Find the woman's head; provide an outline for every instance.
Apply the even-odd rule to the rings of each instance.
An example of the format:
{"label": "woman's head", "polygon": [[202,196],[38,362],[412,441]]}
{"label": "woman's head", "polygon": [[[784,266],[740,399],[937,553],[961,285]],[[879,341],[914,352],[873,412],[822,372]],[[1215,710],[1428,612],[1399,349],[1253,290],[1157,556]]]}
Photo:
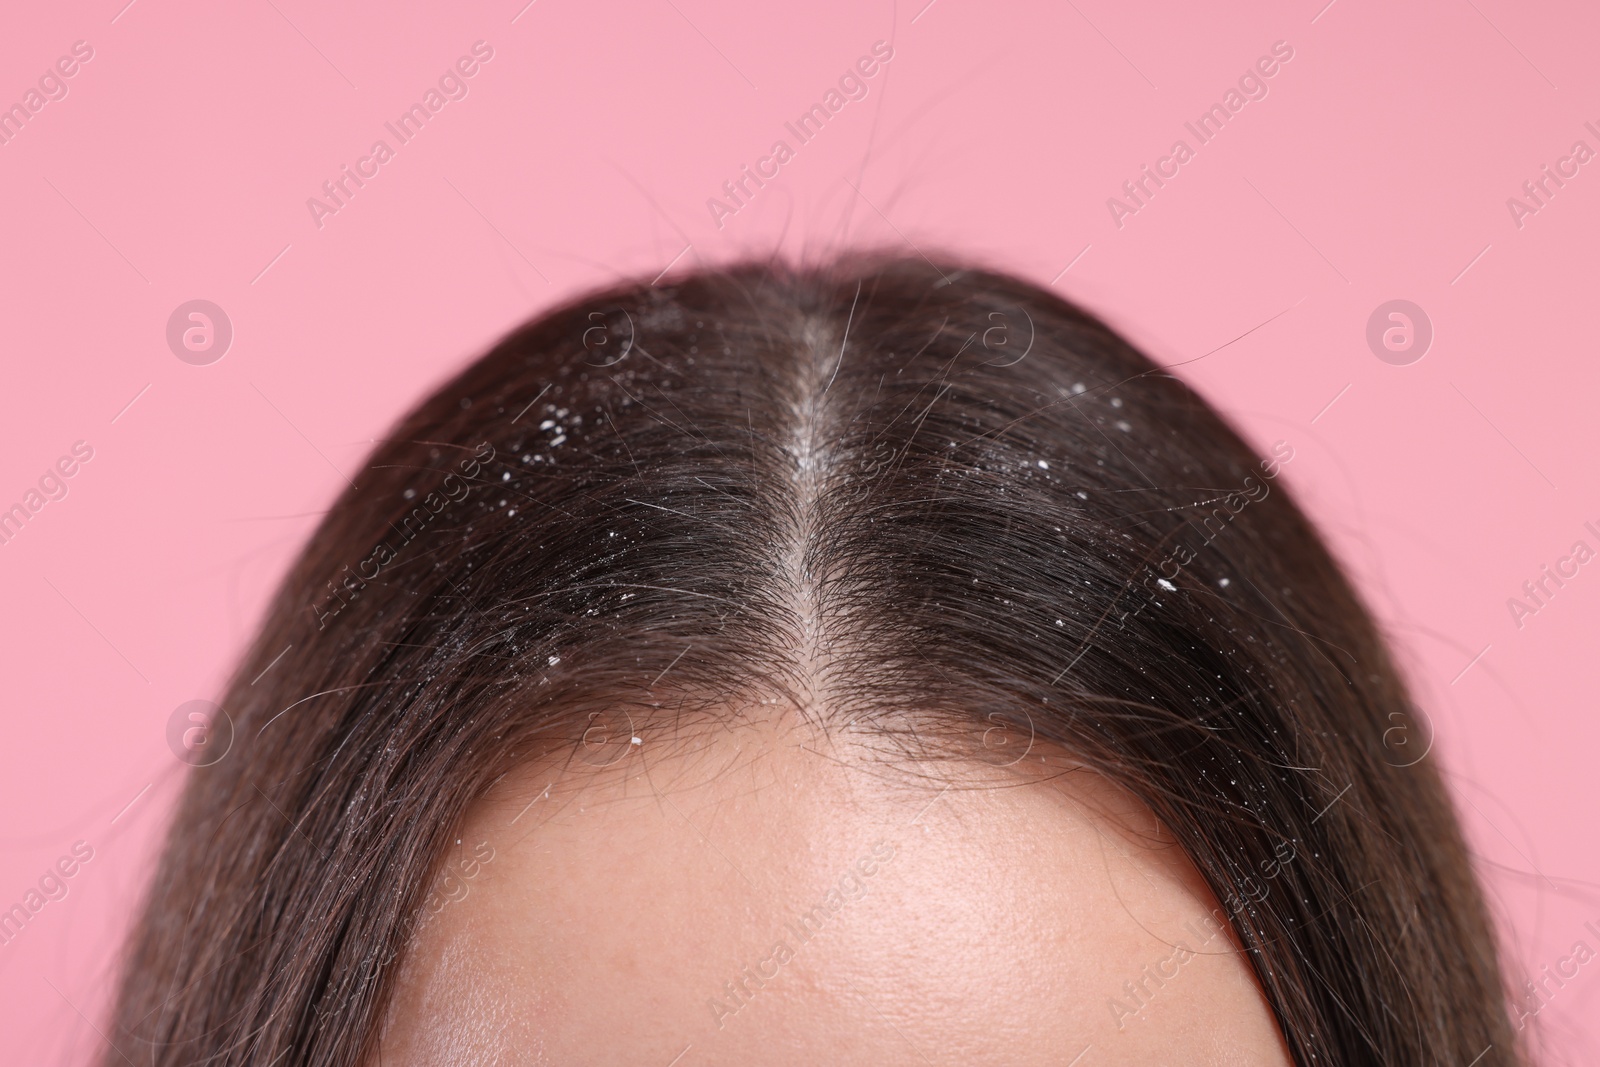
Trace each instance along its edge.
{"label": "woman's head", "polygon": [[590,295],[523,326],[405,417],[334,507],[285,582],[225,701],[238,737],[226,760],[193,771],[143,920],[132,940],[112,1040],[133,1061],[239,1063],[522,1062],[696,1062],[1153,1062],[1183,1040],[1188,1061],[1267,1063],[1512,1063],[1492,937],[1458,832],[1395,670],[1364,609],[1283,486],[1292,440],[1255,454],[1197,395],[1079,308],[1006,275],[881,256],[804,269],[752,264]]}

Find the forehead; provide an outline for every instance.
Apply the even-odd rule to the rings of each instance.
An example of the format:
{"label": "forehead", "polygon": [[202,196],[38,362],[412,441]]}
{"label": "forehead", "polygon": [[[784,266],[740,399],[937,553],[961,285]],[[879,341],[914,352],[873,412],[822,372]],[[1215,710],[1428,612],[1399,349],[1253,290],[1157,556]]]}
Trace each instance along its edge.
{"label": "forehead", "polygon": [[383,1064],[878,1064],[1096,1064],[1165,1063],[1177,1048],[1188,1063],[1287,1064],[1269,1010],[1198,874],[1139,802],[1088,771],[1061,773],[1062,763],[1042,751],[1011,767],[892,767],[854,741],[800,729],[716,733],[666,752],[641,741],[607,767],[529,764],[473,809],[434,884],[398,979],[381,1040]]}

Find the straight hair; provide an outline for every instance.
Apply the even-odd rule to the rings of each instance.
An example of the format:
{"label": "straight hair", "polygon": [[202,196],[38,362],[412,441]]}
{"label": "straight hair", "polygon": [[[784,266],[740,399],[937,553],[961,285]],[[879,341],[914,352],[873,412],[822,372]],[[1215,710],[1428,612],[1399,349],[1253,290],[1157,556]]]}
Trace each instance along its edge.
{"label": "straight hair", "polygon": [[1519,1061],[1488,915],[1416,709],[1370,616],[1280,477],[1292,440],[1258,456],[1207,402],[1092,315],[1040,287],[994,271],[865,252],[810,265],[751,262],[586,294],[521,326],[403,417],[333,506],[287,575],[222,700],[236,733],[226,759],[191,770],[142,913],[128,941],[103,1063],[355,1067],[373,1052],[394,974],[432,878],[468,809],[511,769],[552,750],[589,757],[596,723],[621,722],[650,740],[694,716],[714,718],[743,699],[781,698],[815,719],[901,740],[912,759],[929,717],[972,736],[997,723],[1057,745],[1145,802],[1188,854],[1224,909],[1297,1065],[1510,1065]]}

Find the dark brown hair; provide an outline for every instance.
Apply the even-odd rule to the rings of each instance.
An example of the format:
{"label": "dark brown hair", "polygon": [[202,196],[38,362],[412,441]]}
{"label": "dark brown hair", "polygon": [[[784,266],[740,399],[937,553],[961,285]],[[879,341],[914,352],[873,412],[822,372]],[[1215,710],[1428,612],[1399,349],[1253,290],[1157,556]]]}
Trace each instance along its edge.
{"label": "dark brown hair", "polygon": [[501,774],[555,743],[581,746],[592,716],[626,710],[642,733],[756,693],[889,734],[929,711],[951,722],[1009,722],[1065,747],[1148,804],[1185,848],[1227,912],[1298,1065],[1517,1063],[1491,928],[1454,817],[1431,760],[1417,761],[1416,714],[1373,622],[1277,475],[1294,442],[1260,459],[1206,402],[1092,316],[1044,290],[1000,273],[862,254],[807,268],[759,262],[587,295],[520,328],[406,415],[324,520],[284,583],[223,701],[237,734],[225,760],[192,770],[144,911],[129,944],[105,1062],[353,1066],[371,1049],[399,954],[456,825]]}

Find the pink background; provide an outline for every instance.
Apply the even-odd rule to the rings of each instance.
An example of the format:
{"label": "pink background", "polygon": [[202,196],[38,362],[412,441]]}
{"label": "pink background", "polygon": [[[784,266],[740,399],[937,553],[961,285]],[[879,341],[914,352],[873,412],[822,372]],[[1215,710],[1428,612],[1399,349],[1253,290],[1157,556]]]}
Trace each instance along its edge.
{"label": "pink background", "polygon": [[[14,903],[79,838],[96,854],[0,954],[0,1060],[80,1064],[96,1045],[114,951],[185,769],[164,740],[168,715],[185,700],[213,698],[287,562],[376,436],[411,402],[512,325],[575,291],[617,277],[784,247],[816,253],[854,242],[971,252],[1087,303],[1194,382],[1265,447],[1282,437],[1297,449],[1286,475],[1350,565],[1394,639],[1437,730],[1437,746],[1516,963],[1537,973],[1600,925],[1595,637],[1600,631],[1600,563],[1589,564],[1519,629],[1506,601],[1600,522],[1594,321],[1600,161],[1589,163],[1519,228],[1505,202],[1600,123],[1599,17],[1591,5],[1481,0],[1183,3],[811,2],[785,5],[678,0],[348,4],[98,0],[14,8],[0,37],[0,106],[17,100],[79,39],[95,54],[0,152],[0,508],[11,506],[79,439],[95,454],[0,553],[5,741],[0,747],[0,909]],[[1295,51],[1248,106],[1119,229],[1105,203],[1193,121],[1280,39]],[[1550,1063],[1600,1060],[1600,960],[1585,966],[1539,1015]],[[193,297],[217,302],[235,325],[231,350],[207,367],[180,362],[164,340],[170,312]],[[1364,339],[1369,313],[1394,297],[1419,303],[1436,329],[1426,357],[1403,367],[1378,360]],[[894,59],[806,146],[783,130],[879,39],[893,41]],[[495,53],[415,139],[401,147],[383,130],[480,39]],[[719,230],[705,202],[783,137],[796,158]],[[338,213],[315,224],[305,201],[382,136],[398,151]]]}

